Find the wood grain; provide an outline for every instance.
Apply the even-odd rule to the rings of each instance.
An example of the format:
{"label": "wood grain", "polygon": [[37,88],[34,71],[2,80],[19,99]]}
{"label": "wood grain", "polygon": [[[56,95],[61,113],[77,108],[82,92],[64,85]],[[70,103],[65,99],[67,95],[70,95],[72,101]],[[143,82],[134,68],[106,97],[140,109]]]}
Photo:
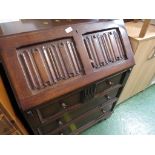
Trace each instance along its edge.
{"label": "wood grain", "polygon": [[[148,38],[141,38],[139,41],[139,38],[135,38],[134,31],[131,32],[131,28],[133,31],[134,27],[135,27],[135,30],[139,25],[141,23],[134,23],[133,26],[131,22],[129,22],[129,26],[127,23],[126,26],[128,31],[129,29],[130,33],[129,32],[130,36],[132,34],[130,37],[131,44],[133,48],[135,56],[134,54],[134,56],[136,65],[134,67],[131,73],[126,85],[123,90],[118,102],[119,103],[120,103],[129,98],[133,96],[147,88],[149,86],[150,86],[152,80],[155,74],[155,67],[154,69],[155,62],[155,58],[153,57],[155,45],[155,33],[153,34],[152,32],[152,35],[146,36]],[[148,28],[148,32],[152,30],[153,29],[152,26],[149,30]],[[132,25],[133,27],[130,26]],[[155,30],[155,25],[154,27]],[[138,25],[135,25],[136,24]]]}

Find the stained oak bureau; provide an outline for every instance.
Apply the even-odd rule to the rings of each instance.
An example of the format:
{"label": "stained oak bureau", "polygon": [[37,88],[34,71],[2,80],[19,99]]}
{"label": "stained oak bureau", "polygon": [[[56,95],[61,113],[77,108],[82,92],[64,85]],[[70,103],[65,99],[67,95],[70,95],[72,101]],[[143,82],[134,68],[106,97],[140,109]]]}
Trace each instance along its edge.
{"label": "stained oak bureau", "polygon": [[62,25],[42,30],[5,36],[0,38],[0,48],[1,60],[13,90],[18,106],[32,130],[34,134],[78,134],[98,122],[107,118],[111,115],[116,103],[134,64],[133,54],[123,21],[121,20],[107,20],[105,21],[97,21]]}

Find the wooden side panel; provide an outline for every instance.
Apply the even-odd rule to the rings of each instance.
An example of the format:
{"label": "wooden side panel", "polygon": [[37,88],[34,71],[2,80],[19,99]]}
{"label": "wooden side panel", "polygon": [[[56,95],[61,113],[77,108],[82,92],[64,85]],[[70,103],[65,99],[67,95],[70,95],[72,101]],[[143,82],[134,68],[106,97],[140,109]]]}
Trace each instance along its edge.
{"label": "wooden side panel", "polygon": [[87,34],[83,35],[84,42],[93,68],[95,69],[100,68],[111,63],[115,63],[115,62],[127,59],[125,52],[123,48],[123,45],[120,38],[118,31],[115,29],[111,29],[113,30],[109,30],[92,33]]}
{"label": "wooden side panel", "polygon": [[82,65],[76,49],[72,39],[68,38],[70,39],[63,39],[56,41],[52,41],[47,43],[39,44],[33,46],[29,46],[24,48],[21,48],[17,50],[19,60],[23,71],[27,82],[29,87],[32,91],[35,90],[40,90],[46,88],[44,87],[49,87],[63,80],[66,80],[83,74],[84,73]]}
{"label": "wooden side panel", "polygon": [[[150,86],[151,81],[155,73],[155,67],[154,69],[155,63],[155,58],[153,55],[154,50],[155,46],[155,39],[149,38],[151,39],[138,41],[132,39],[132,43],[133,49],[136,49],[136,51],[134,51],[135,55],[134,57],[135,57],[136,64],[133,69],[125,86],[119,99],[118,103],[120,103],[142,91],[149,86]],[[135,48],[135,46],[137,43],[137,48]]]}

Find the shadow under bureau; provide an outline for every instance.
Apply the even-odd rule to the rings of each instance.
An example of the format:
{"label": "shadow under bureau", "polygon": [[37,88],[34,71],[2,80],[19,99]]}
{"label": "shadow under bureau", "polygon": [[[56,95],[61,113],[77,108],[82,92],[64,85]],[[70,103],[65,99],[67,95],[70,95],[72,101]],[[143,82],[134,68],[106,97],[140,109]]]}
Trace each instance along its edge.
{"label": "shadow under bureau", "polygon": [[101,21],[57,26],[52,28],[2,37],[0,38],[1,56],[1,60],[11,85],[19,107],[34,134],[78,134],[89,127],[98,122],[109,117],[112,112],[134,64],[133,54],[127,34],[122,20],[114,20],[110,21]]}

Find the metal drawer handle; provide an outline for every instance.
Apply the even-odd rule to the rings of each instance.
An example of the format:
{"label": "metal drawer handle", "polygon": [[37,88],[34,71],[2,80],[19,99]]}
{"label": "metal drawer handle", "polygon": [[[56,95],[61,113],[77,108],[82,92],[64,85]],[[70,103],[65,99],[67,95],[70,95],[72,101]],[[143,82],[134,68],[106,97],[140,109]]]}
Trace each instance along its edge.
{"label": "metal drawer handle", "polygon": [[59,126],[62,126],[63,124],[63,122],[62,121],[58,121]]}
{"label": "metal drawer handle", "polygon": [[108,85],[112,86],[114,83],[112,81],[108,80],[107,83]]}
{"label": "metal drawer handle", "polygon": [[105,95],[105,97],[109,100],[112,98],[108,95]]}
{"label": "metal drawer handle", "polygon": [[65,109],[67,109],[68,105],[66,103],[62,103],[61,106]]}
{"label": "metal drawer handle", "polygon": [[107,112],[103,109],[101,109],[102,113],[105,114]]}

